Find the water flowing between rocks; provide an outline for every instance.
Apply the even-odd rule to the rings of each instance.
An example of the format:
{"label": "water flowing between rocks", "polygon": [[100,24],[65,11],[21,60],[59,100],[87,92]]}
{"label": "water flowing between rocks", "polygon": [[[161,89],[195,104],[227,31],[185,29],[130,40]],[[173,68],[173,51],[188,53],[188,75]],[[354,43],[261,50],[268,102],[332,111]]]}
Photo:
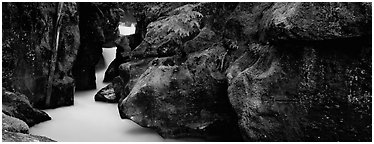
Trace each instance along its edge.
{"label": "water flowing between rocks", "polygon": [[[96,78],[97,90],[78,91],[75,93],[73,106],[62,107],[54,109],[49,109],[45,110],[52,118],[52,120],[38,124],[30,128],[30,133],[32,134],[46,136],[57,141],[64,142],[105,142],[136,141],[155,141],[153,142],[162,141],[201,141],[196,139],[164,139],[154,131],[148,128],[144,128],[129,120],[121,119],[118,111],[117,104],[100,102],[94,101],[94,94],[109,83],[103,83],[104,73],[111,61],[115,58],[116,48],[103,48],[103,56],[96,68]],[[127,29],[128,32],[135,31],[131,29]]]}

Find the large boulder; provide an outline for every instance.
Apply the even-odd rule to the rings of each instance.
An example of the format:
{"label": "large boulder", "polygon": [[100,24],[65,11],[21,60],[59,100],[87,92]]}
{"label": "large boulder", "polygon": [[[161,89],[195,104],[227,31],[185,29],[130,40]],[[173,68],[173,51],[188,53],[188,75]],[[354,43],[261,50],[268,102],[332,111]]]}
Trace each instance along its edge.
{"label": "large boulder", "polygon": [[115,94],[113,86],[113,84],[111,83],[109,84],[97,92],[97,93],[94,98],[96,102],[97,101],[100,101],[112,103],[118,103],[119,99],[119,97]]}
{"label": "large boulder", "polygon": [[51,119],[52,118],[48,116],[48,114],[40,110],[33,108],[28,99],[25,95],[19,93],[15,93],[7,91],[8,90],[3,89],[2,92],[2,112],[7,115],[20,119],[27,123],[27,125],[31,127],[32,126],[38,123],[43,122]]}
{"label": "large boulder", "polygon": [[14,117],[9,116],[3,113],[2,114],[2,130],[14,132],[25,133],[25,134],[29,133],[29,126],[23,121]]}
{"label": "large boulder", "polygon": [[225,52],[225,49],[221,47],[215,47],[202,53],[198,53],[190,56],[186,63],[178,65],[176,57],[156,58],[151,63],[152,65],[142,74],[128,96],[119,102],[119,109],[121,117],[130,119],[143,127],[148,127],[156,130],[162,136],[167,138],[186,137],[200,137],[209,139],[213,138],[224,140],[240,140],[240,135],[237,133],[235,116],[228,102],[226,90],[227,86],[226,80],[223,74],[219,71],[220,65],[215,62],[220,59]]}
{"label": "large boulder", "polygon": [[262,27],[263,31],[264,39],[269,40],[325,40],[341,38],[349,38],[371,34],[371,3],[340,3],[334,2],[312,3],[289,3],[282,2],[278,3],[274,3],[271,8],[263,12],[263,16],[261,22],[259,23]]}
{"label": "large boulder", "polygon": [[[62,8],[61,23],[61,27],[60,31],[55,69],[54,73],[50,74],[51,68],[52,54],[56,37],[55,30],[58,28],[55,22],[57,18],[57,11],[58,3],[4,3],[3,10],[7,12],[3,16],[3,40],[2,51],[3,69],[2,74],[3,86],[8,90],[20,92],[28,96],[32,105],[41,108],[49,108],[69,105],[73,105],[74,82],[71,71],[73,63],[75,59],[80,42],[80,37],[78,25],[77,3],[64,3]],[[51,100],[49,104],[46,103],[47,85],[51,85],[52,89]],[[48,83],[48,77],[52,77],[52,82]]]}
{"label": "large boulder", "polygon": [[43,136],[39,136],[30,134],[19,133],[7,131],[2,130],[2,141],[5,142],[57,142],[49,138]]}

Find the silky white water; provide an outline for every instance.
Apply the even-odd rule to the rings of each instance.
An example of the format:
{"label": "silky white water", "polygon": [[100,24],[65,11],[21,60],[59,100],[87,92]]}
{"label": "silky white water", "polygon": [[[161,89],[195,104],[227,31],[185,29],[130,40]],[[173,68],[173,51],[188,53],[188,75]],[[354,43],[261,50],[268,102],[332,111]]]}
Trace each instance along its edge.
{"label": "silky white water", "polygon": [[[94,101],[94,95],[102,88],[108,84],[103,82],[104,74],[106,69],[110,63],[115,57],[116,48],[103,48],[103,55],[104,59],[101,60],[97,66],[96,71],[96,79],[97,89],[93,90],[81,91],[76,92],[74,98],[74,105],[70,106],[53,109],[44,110],[53,119],[48,121],[38,124],[30,128],[30,133],[32,134],[46,136],[54,140],[62,142],[102,142],[141,141],[143,142],[148,141],[201,141],[197,139],[164,139],[151,129],[144,128],[129,120],[124,120],[120,118],[117,106],[117,104],[100,102]],[[134,29],[128,28],[132,31]]]}
{"label": "silky white water", "polygon": [[117,104],[98,102],[94,101],[94,96],[98,90],[107,85],[108,84],[102,82],[105,71],[110,62],[114,59],[116,48],[103,49],[104,60],[99,62],[96,72],[96,77],[97,89],[93,90],[81,91],[75,92],[74,106],[60,107],[60,108],[44,110],[46,112],[52,117],[52,120],[38,124],[30,128],[30,133],[33,134],[46,136],[57,141],[66,142],[90,142],[94,141],[99,142],[110,142],[133,141],[200,141],[197,139],[164,139],[151,129],[141,127],[135,123],[129,120],[124,120],[120,118],[117,106]]}

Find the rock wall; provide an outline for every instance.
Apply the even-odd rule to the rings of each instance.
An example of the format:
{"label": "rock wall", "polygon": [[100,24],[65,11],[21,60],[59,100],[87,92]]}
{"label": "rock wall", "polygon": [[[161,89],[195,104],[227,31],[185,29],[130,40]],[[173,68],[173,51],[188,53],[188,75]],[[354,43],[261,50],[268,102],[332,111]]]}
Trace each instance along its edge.
{"label": "rock wall", "polygon": [[57,9],[58,3],[3,3],[3,44],[2,46],[3,54],[2,58],[3,62],[3,70],[2,74],[3,86],[8,90],[15,92],[20,92],[28,96],[32,105],[41,108],[48,108],[61,106],[72,105],[73,101],[74,88],[75,84],[71,72],[72,66],[75,59],[80,42],[80,37],[78,24],[79,20],[76,3],[64,3],[62,14],[59,43],[56,66],[53,76],[51,104],[46,106],[46,98],[47,82],[50,70],[50,66],[52,58],[52,52],[54,48],[57,27],[56,23],[57,17]]}
{"label": "rock wall", "polygon": [[[267,7],[258,18],[259,28],[257,32],[249,31],[243,31],[242,35],[257,35],[257,42],[253,40],[249,46],[248,51],[229,68],[227,75],[230,82],[228,90],[230,101],[239,118],[238,124],[245,140],[250,141],[371,141],[371,112],[371,74],[371,54],[371,31],[370,4],[364,3],[276,3],[272,4],[260,4],[252,7],[262,9],[258,7]],[[244,13],[233,17],[242,17],[247,15],[256,16],[252,13]],[[238,8],[248,7],[248,5],[239,4]],[[360,124],[353,122],[360,120]]]}
{"label": "rock wall", "polygon": [[[209,105],[214,99],[208,94],[199,95],[188,92],[216,84],[211,78],[227,81],[226,86],[201,90],[212,92],[222,90],[222,98],[216,103],[224,103],[228,101],[234,110],[234,116],[229,112],[217,112],[218,115],[227,114],[226,120],[235,121],[233,126],[240,130],[240,136],[229,140],[262,141],[371,141],[371,26],[371,3],[195,3],[184,5],[171,11],[166,15],[149,24],[144,40],[131,52],[135,58],[124,64],[128,66],[132,62],[157,57],[145,67],[149,68],[140,76],[130,75],[137,65],[129,66],[130,70],[124,74],[134,80],[135,85],[128,87],[129,82],[122,81],[122,89],[129,88],[131,93],[125,93],[119,89],[114,89],[114,93],[120,97],[119,110],[122,118],[128,118],[145,127],[153,128],[165,137],[202,136],[206,138],[213,135],[203,128],[198,130],[187,126],[202,124],[191,119],[205,120],[207,128],[217,121],[213,119],[203,119],[216,113],[198,108],[201,103],[208,108],[216,109],[215,105]],[[203,85],[196,89],[192,86],[199,80],[203,80]],[[220,127],[216,134],[223,134],[226,128]],[[210,77],[199,77],[207,70]],[[186,112],[192,114],[187,118],[181,116]],[[189,98],[200,100],[191,102]],[[187,15],[184,21],[178,21]],[[200,69],[203,64],[207,69]],[[181,99],[187,102],[182,104]]]}

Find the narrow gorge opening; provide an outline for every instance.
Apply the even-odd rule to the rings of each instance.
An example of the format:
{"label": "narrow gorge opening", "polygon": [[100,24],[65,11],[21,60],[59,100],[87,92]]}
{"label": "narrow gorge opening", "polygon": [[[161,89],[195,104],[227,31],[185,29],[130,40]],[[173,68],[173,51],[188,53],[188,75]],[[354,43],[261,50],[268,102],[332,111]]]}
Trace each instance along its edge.
{"label": "narrow gorge opening", "polygon": [[372,3],[346,3],[334,2],[312,3],[295,2],[285,3],[281,2],[215,3],[183,2],[179,3],[171,2],[144,3],[132,2],[98,2],[20,3],[4,2],[3,6],[2,81],[2,124],[3,141],[10,142],[33,141],[97,142],[144,141],[335,141],[372,141],[372,11]]}
{"label": "narrow gorge opening", "polygon": [[[116,51],[116,46],[111,48],[103,48],[103,57],[96,66],[96,82],[97,88],[92,90],[83,90],[75,92],[74,97],[74,105],[52,109],[48,109],[44,110],[48,115],[52,117],[52,120],[40,123],[30,128],[30,133],[37,135],[46,136],[55,140],[63,142],[109,142],[132,141],[160,141],[158,142],[167,141],[195,141],[198,139],[184,139],[180,140],[174,139],[164,139],[154,131],[150,129],[142,127],[128,119],[120,119],[118,111],[117,104],[102,102],[98,101],[94,101],[93,96],[102,88],[109,84],[108,82],[103,82],[105,72],[111,62],[115,59]],[[119,25],[120,36],[125,36],[130,35],[135,33],[135,27],[136,23],[131,23],[129,28],[124,23]]]}

